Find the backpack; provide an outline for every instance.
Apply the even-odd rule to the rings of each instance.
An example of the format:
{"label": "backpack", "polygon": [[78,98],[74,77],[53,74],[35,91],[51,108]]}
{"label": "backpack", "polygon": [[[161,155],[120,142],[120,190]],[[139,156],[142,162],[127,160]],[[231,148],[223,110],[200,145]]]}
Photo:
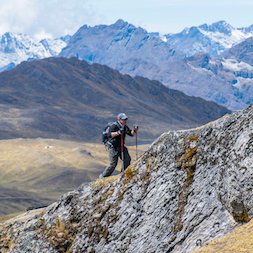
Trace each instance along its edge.
{"label": "backpack", "polygon": [[103,144],[106,144],[109,140],[110,139],[108,135],[109,135],[109,130],[112,125],[116,125],[116,122],[111,122],[107,123],[107,124],[102,133],[102,140]]}

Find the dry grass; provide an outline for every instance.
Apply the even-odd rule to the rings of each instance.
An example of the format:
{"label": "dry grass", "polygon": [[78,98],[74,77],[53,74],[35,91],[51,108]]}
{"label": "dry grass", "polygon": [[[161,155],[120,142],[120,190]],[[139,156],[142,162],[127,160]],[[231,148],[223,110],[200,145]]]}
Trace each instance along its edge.
{"label": "dry grass", "polygon": [[[38,182],[49,177],[55,176],[59,173],[67,169],[81,172],[83,171],[87,172],[88,181],[92,181],[96,179],[98,174],[103,170],[107,163],[107,152],[102,144],[97,144],[76,142],[48,139],[16,139],[14,140],[0,141],[0,172],[1,176],[0,181],[0,187],[17,188],[21,187],[23,191],[31,190],[32,186]],[[129,150],[133,158],[134,156],[134,147],[130,147]],[[148,146],[140,146],[141,151]],[[122,165],[119,161],[118,168]],[[38,189],[35,192],[42,190]],[[20,185],[25,183],[25,185]]]}
{"label": "dry grass", "polygon": [[[28,208],[32,207],[36,200],[42,203],[40,206],[51,203],[64,193],[78,187],[82,183],[96,180],[107,164],[108,160],[106,151],[103,144],[88,143],[50,139],[39,139],[24,139],[2,140],[0,142],[0,214],[6,214],[14,212],[24,211]],[[135,147],[129,147],[129,151],[133,159],[135,158]],[[141,154],[149,145],[138,147]],[[121,164],[120,160],[117,169],[120,170]],[[31,199],[26,198],[31,194]]]}
{"label": "dry grass", "polygon": [[[77,187],[82,183],[96,179],[100,172],[106,164],[106,153],[102,149],[103,147],[96,144],[46,139],[17,139],[11,140],[0,141],[0,213],[6,213],[21,211],[33,206],[34,200],[38,199],[44,205],[52,202],[57,199],[60,195]],[[31,199],[26,199],[31,192]],[[22,192],[24,193],[22,200]],[[11,189],[10,194],[8,190]],[[17,193],[15,196],[15,190]]]}
{"label": "dry grass", "polygon": [[23,213],[13,213],[8,215],[0,216],[0,223],[10,224],[16,222],[21,222],[26,221],[35,217],[37,217],[43,214],[45,210],[45,208],[41,208],[39,209],[33,210]]}
{"label": "dry grass", "polygon": [[21,213],[13,213],[11,214],[0,216],[0,224],[15,217],[19,215]]}
{"label": "dry grass", "polygon": [[106,177],[104,178],[98,179],[91,185],[94,187],[98,187],[102,186],[102,187],[106,186],[112,182],[116,181],[119,177],[119,175],[115,175],[115,176]]}
{"label": "dry grass", "polygon": [[197,250],[193,251],[193,253],[247,253],[252,253],[253,251],[253,220],[248,223],[239,227],[235,228],[232,232],[224,236],[210,242],[205,246]]}

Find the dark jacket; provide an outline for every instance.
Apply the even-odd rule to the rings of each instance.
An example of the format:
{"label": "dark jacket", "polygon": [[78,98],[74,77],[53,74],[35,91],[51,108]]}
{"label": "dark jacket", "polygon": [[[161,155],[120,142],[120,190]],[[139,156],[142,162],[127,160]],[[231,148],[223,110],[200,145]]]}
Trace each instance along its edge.
{"label": "dark jacket", "polygon": [[116,132],[120,130],[123,130],[123,143],[125,143],[125,138],[126,134],[130,136],[133,136],[131,132],[132,131],[127,125],[123,126],[121,126],[119,122],[115,122],[109,127],[108,132],[109,142],[113,145],[115,149],[120,149],[121,145],[121,135],[119,135],[113,138],[111,136],[111,132]]}

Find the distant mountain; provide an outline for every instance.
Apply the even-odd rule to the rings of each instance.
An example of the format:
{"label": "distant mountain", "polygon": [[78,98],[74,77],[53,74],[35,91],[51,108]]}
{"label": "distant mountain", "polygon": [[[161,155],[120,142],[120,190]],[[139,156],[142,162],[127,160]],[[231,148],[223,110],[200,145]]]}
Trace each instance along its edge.
{"label": "distant mountain", "polygon": [[131,69],[135,68],[134,63],[138,64],[140,60],[148,62],[153,62],[153,64],[160,64],[161,60],[167,60],[176,54],[174,49],[169,47],[167,43],[162,39],[158,33],[149,33],[145,30],[139,27],[136,27],[122,20],[118,20],[117,22],[111,25],[100,25],[92,27],[84,26],[79,29],[71,38],[67,46],[62,51],[59,55],[65,57],[76,56],[90,63],[100,63],[105,64],[120,71],[125,72],[125,67],[130,60]]}
{"label": "distant mountain", "polygon": [[248,38],[253,36],[253,30],[251,26],[247,28],[235,28],[230,25],[224,21],[220,21],[214,23],[210,25],[204,24],[197,27],[192,27],[184,29],[181,33],[173,34],[166,35],[167,43],[176,50],[183,52],[188,57],[193,55],[197,53],[207,53],[213,56],[218,55],[226,50]]}
{"label": "distant mountain", "polygon": [[[118,64],[106,54],[107,50],[116,52],[124,46],[128,48],[123,52],[127,58],[130,48],[132,52],[128,58],[131,58],[131,54],[137,54],[137,59],[145,51],[146,58],[151,56],[156,63],[160,55],[154,58],[154,52],[157,47],[164,53],[164,58],[169,58],[172,54],[182,58],[191,56],[197,53],[207,53],[211,55],[216,55],[252,36],[253,36],[253,25],[245,28],[235,28],[224,21],[217,22],[210,25],[205,24],[195,27],[185,28],[181,33],[163,35],[156,33],[150,33],[139,27],[138,28],[120,19],[115,24],[109,25],[99,25],[92,27],[85,25],[76,32],[74,38],[69,35],[61,37],[57,39],[45,39],[37,41],[25,34],[16,34],[7,32],[0,37],[0,71],[7,68],[8,64],[17,64],[28,59],[39,59],[58,55],[62,49],[66,47],[69,42],[71,43],[64,51],[61,55],[69,54],[69,52],[74,53],[82,59],[92,63],[93,62],[107,61],[107,65]],[[85,42],[81,47],[83,52],[80,52],[80,46],[75,43]],[[97,35],[102,42],[102,46],[97,39]],[[82,38],[87,35],[86,41]],[[90,49],[94,50],[93,54]]]}
{"label": "distant mountain", "polygon": [[223,50],[223,46],[211,41],[209,37],[202,32],[217,34],[218,30],[220,35],[222,32],[225,37],[235,33],[229,25],[224,22],[219,22],[210,26],[206,25],[199,26],[202,28],[192,28],[185,32],[189,37],[191,44],[186,37],[182,37],[177,43],[178,47],[172,43],[172,39],[165,40],[158,34],[149,33],[141,28],[137,28],[122,20],[118,20],[115,24],[91,27],[85,26],[80,28],[71,38],[67,46],[61,51],[60,56],[67,57],[77,56],[91,63],[96,62],[96,63],[105,64],[122,72],[135,76],[143,76],[153,80],[158,80],[168,87],[182,91],[188,95],[201,97],[207,100],[210,100],[234,110],[245,108],[251,101],[244,97],[248,94],[233,85],[234,76],[220,75],[216,72],[209,69],[194,65],[182,52],[184,49],[191,48],[196,52],[205,51],[202,47],[195,47],[192,43],[197,40],[199,44],[205,41],[210,46],[210,50],[214,48],[214,43]]}
{"label": "distant mountain", "polygon": [[[242,101],[246,104],[249,105],[253,103],[253,51],[252,47],[253,43],[253,38],[251,37],[240,43],[234,46],[219,57],[212,58],[207,54],[197,54],[191,57],[187,58],[187,62],[192,66],[199,68],[206,71],[220,79],[223,84],[227,83],[231,87],[230,91],[233,95],[236,102]],[[231,107],[231,105],[227,107]]]}
{"label": "distant mountain", "polygon": [[141,126],[140,137],[144,140],[151,140],[169,129],[186,128],[202,124],[220,117],[230,111],[212,102],[208,102],[200,98],[190,97],[178,91],[169,89],[157,81],[152,81],[142,77],[133,78],[128,75],[123,75],[109,67],[97,64],[90,65],[84,61],[80,61],[75,58],[68,59],[64,58],[48,58],[31,62],[23,62],[14,69],[10,71],[0,73],[0,138],[31,137],[65,138],[88,141],[101,141],[101,130],[108,121],[115,120],[115,115],[123,111],[127,113],[130,119],[129,124],[137,123]]}
{"label": "distant mountain", "polygon": [[[251,74],[247,71],[246,75],[242,64],[237,64],[237,69],[236,74],[231,68],[223,67],[231,64],[232,60],[236,57],[226,57],[222,60],[223,55],[229,51],[231,55],[234,49],[241,53],[237,61],[240,62],[245,59],[247,64],[251,64],[251,54],[242,49],[236,49],[237,45],[244,42],[249,36],[253,36],[253,25],[246,28],[234,28],[223,20],[209,25],[205,24],[197,27],[186,28],[180,33],[163,36],[158,33],[149,33],[145,30],[128,23],[122,20],[118,20],[117,22],[111,25],[99,25],[92,27],[86,25],[82,27],[72,36],[60,38],[61,46],[55,45],[55,40],[42,40],[39,44],[45,54],[35,55],[30,55],[26,52],[20,54],[20,58],[15,52],[14,56],[18,58],[17,62],[22,61],[23,57],[27,60],[47,57],[51,55],[58,56],[58,52],[62,49],[60,56],[68,58],[75,57],[90,63],[95,63],[104,64],[119,71],[124,74],[129,74],[132,76],[142,76],[153,80],[157,80],[170,88],[179,90],[190,96],[202,97],[206,100],[213,101],[232,110],[237,110],[242,109],[249,105],[252,101],[253,94],[251,93],[252,81],[250,78]],[[6,62],[0,65],[0,71],[13,69],[16,65],[12,59],[13,54],[4,53],[2,59],[6,58]],[[207,66],[198,65],[195,61],[201,60],[202,55],[208,55],[209,60]],[[202,65],[207,63],[203,62]]]}
{"label": "distant mountain", "polygon": [[251,37],[236,45],[227,51],[224,55],[227,58],[231,58],[235,59],[240,62],[244,62],[252,66],[253,66],[253,37]]}
{"label": "distant mountain", "polygon": [[0,71],[9,70],[13,68],[18,64],[23,61],[35,59],[40,59],[44,58],[58,55],[62,48],[66,46],[69,39],[69,36],[62,37],[58,39],[45,39],[41,41],[37,41],[27,35],[23,34],[17,34],[8,32],[0,36]]}

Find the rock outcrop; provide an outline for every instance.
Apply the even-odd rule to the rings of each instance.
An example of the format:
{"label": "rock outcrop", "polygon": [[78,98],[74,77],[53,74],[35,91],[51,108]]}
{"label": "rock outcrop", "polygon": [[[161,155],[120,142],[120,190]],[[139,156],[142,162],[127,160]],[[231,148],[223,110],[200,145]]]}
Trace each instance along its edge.
{"label": "rock outcrop", "polygon": [[222,118],[207,125],[194,129],[179,131],[172,131],[165,133],[152,144],[149,150],[121,175],[98,180],[88,185],[83,185],[77,190],[64,195],[60,200],[34,216],[24,220],[20,219],[2,224],[0,228],[0,247],[2,253],[43,252],[94,252],[98,253],[117,252],[142,253],[189,252],[212,239],[225,234],[242,223],[248,222],[253,217],[253,201],[252,197],[253,185],[253,105],[247,109]]}

